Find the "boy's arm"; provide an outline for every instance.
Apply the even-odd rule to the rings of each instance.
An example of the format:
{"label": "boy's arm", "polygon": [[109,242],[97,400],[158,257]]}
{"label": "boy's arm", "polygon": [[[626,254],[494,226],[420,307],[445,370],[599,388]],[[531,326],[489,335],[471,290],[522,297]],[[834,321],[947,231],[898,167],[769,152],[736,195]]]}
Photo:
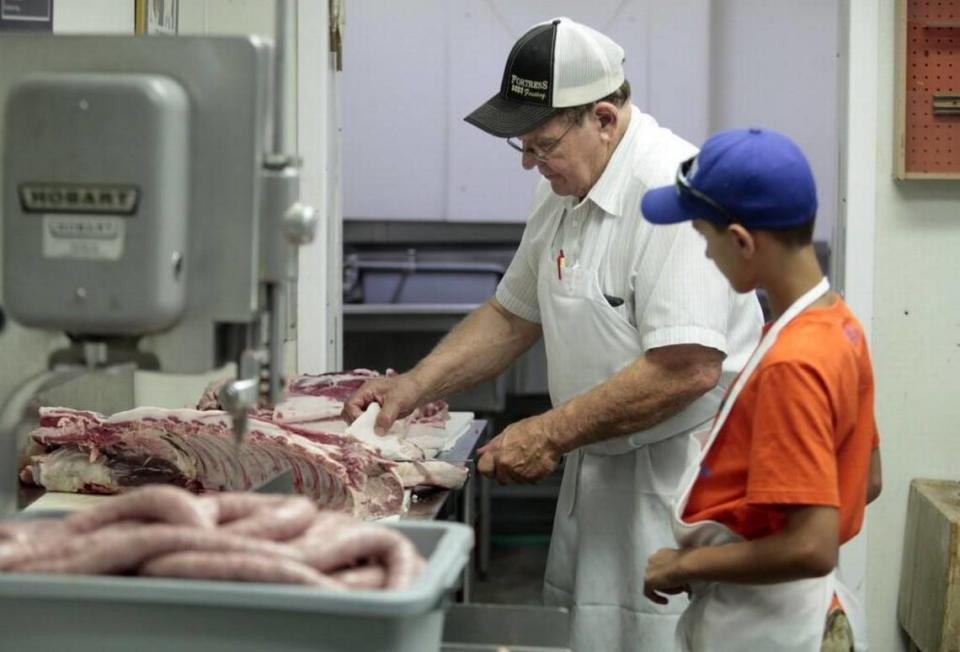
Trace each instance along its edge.
{"label": "boy's arm", "polygon": [[867,504],[871,503],[880,495],[882,488],[882,470],[880,448],[874,448],[871,455],[868,474]]}
{"label": "boy's arm", "polygon": [[836,566],[839,546],[838,521],[838,509],[830,506],[805,506],[788,509],[786,527],[778,533],[758,539],[714,546],[706,546],[681,550],[663,549],[654,554],[648,561],[645,579],[645,593],[651,600],[663,604],[667,602],[666,598],[655,593],[677,593],[694,581],[715,581],[744,584],[769,584],[827,575]]}

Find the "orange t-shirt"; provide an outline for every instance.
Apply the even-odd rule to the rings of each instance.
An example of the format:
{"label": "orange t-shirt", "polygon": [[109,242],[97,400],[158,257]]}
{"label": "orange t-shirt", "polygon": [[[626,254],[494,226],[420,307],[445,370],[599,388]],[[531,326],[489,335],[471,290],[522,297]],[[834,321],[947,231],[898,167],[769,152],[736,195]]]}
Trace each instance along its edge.
{"label": "orange t-shirt", "polygon": [[839,297],[829,306],[808,308],[786,325],[745,385],[705,459],[683,516],[689,522],[715,519],[749,540],[777,533],[786,525],[786,514],[782,507],[818,505],[839,507],[840,544],[848,540],[860,530],[865,508],[870,456],[878,441],[874,410],[874,383],[869,353],[861,325]]}

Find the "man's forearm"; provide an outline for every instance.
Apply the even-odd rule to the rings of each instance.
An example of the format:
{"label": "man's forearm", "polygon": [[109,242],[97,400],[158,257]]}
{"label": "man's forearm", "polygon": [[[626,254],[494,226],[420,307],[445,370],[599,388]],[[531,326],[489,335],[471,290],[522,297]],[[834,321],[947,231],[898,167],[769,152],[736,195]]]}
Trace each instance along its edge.
{"label": "man's forearm", "polygon": [[549,411],[544,417],[552,422],[551,432],[556,433],[554,444],[561,452],[566,453],[582,446],[615,437],[645,430],[678,413],[716,385],[720,377],[723,355],[720,351],[696,345],[683,345],[651,351],[600,385]]}
{"label": "man's forearm", "polygon": [[540,325],[511,314],[498,304],[494,298],[476,309],[454,328],[410,373],[423,387],[423,400],[433,400],[467,388],[496,376],[541,337]]}

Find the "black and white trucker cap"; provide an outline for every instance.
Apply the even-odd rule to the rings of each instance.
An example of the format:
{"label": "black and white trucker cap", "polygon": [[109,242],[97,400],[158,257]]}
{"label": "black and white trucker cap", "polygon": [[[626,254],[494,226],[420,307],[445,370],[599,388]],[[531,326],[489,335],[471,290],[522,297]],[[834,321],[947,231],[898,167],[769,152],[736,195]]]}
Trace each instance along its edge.
{"label": "black and white trucker cap", "polygon": [[514,137],[530,132],[558,113],[559,109],[586,104],[601,99],[618,89],[624,81],[624,50],[605,35],[565,17],[560,17],[531,27],[514,45],[509,55],[504,72],[500,92],[465,118],[467,122],[497,137]]}

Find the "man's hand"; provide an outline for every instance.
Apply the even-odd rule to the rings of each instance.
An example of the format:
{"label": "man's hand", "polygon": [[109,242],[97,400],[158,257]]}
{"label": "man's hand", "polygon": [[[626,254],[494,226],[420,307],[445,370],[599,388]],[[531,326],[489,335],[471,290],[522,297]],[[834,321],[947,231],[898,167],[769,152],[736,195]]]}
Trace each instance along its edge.
{"label": "man's hand", "polygon": [[548,419],[542,415],[524,419],[512,424],[487,444],[479,449],[480,457],[477,464],[477,470],[484,475],[496,479],[501,485],[508,482],[521,483],[530,483],[537,482],[551,473],[557,468],[562,453],[555,444],[556,438]]}
{"label": "man's hand", "polygon": [[689,592],[688,580],[683,575],[680,568],[680,562],[684,555],[690,551],[664,548],[656,552],[648,559],[644,581],[644,593],[647,598],[658,604],[664,605],[668,603],[670,599],[665,595],[674,595],[684,592]]}
{"label": "man's hand", "polygon": [[398,418],[404,417],[413,412],[422,400],[422,387],[410,374],[406,374],[378,377],[367,381],[350,396],[344,404],[341,415],[349,424],[361,415],[368,405],[375,402],[381,404],[381,409],[376,419],[374,431],[380,435],[384,435]]}

